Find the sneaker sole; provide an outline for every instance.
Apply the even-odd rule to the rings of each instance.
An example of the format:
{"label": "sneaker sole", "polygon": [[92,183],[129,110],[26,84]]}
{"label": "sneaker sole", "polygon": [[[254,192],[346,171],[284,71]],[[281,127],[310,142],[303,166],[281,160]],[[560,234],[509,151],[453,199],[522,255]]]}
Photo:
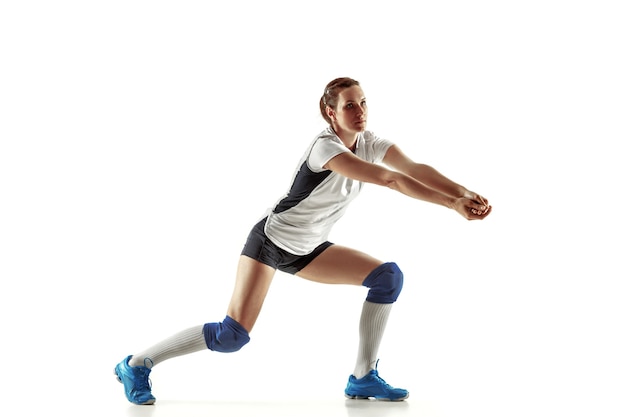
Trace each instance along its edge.
{"label": "sneaker sole", "polygon": [[409,394],[403,397],[395,399],[385,398],[379,398],[372,396],[373,397],[365,396],[361,396],[355,395],[357,396],[345,394],[345,397],[349,399],[364,400],[369,400],[370,398],[374,398],[375,400],[382,401],[388,401],[395,402],[402,401],[408,398]]}

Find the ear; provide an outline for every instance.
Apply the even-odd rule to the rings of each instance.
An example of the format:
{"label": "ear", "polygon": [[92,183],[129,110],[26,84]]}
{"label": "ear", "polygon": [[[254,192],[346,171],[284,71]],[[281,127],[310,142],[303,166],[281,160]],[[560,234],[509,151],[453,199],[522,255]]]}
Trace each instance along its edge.
{"label": "ear", "polygon": [[330,106],[326,106],[325,111],[326,109],[326,114],[327,114],[329,118],[334,120],[335,116],[335,112]]}

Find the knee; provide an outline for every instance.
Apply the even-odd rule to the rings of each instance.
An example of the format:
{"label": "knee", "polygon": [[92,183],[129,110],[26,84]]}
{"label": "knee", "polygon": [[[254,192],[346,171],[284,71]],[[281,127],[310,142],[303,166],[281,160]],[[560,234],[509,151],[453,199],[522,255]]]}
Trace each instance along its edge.
{"label": "knee", "polygon": [[229,316],[226,316],[223,322],[217,323],[206,323],[203,328],[203,332],[207,347],[211,350],[226,353],[235,352],[239,350],[251,340],[246,329],[240,324]]}
{"label": "knee", "polygon": [[389,262],[381,265],[374,269],[363,281],[363,285],[370,288],[366,300],[374,303],[389,304],[396,301],[403,287],[403,273],[395,262]]}

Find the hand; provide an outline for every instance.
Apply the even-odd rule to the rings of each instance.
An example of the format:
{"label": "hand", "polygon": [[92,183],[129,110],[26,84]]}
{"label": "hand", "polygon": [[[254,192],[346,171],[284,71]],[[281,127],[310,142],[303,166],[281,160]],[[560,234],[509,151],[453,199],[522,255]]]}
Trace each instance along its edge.
{"label": "hand", "polygon": [[482,196],[474,192],[467,190],[466,190],[463,196],[463,197],[474,201],[480,204],[487,206],[489,206],[488,200]]}
{"label": "hand", "polygon": [[491,206],[486,198],[476,193],[470,191],[466,191],[463,196],[457,200],[454,206],[455,210],[464,217],[469,220],[483,220],[491,211]]}

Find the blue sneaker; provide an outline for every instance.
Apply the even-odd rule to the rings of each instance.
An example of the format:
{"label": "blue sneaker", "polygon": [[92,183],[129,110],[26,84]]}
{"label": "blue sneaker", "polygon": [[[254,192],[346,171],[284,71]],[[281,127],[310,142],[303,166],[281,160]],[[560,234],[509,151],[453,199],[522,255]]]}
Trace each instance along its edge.
{"label": "blue sneaker", "polygon": [[132,403],[142,405],[148,405],[152,404],[156,401],[155,397],[151,394],[151,386],[149,378],[150,371],[152,370],[145,366],[139,366],[133,367],[129,365],[128,361],[133,356],[128,356],[115,367],[115,373],[119,382],[123,383],[127,399]]}
{"label": "blue sneaker", "polygon": [[372,397],[378,400],[395,401],[401,401],[409,397],[409,393],[406,389],[394,388],[385,382],[378,374],[378,370],[371,370],[368,374],[358,380],[354,375],[350,376],[345,392],[345,396],[350,399],[368,399]]}

